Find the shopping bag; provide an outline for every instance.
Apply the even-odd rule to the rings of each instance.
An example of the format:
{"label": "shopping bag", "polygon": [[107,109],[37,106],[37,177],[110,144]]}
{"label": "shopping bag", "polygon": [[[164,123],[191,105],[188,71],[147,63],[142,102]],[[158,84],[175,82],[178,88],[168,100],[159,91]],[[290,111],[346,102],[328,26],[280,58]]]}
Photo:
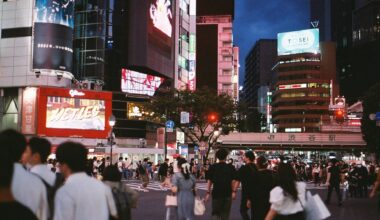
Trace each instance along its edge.
{"label": "shopping bag", "polygon": [[305,204],[303,204],[304,211],[305,215],[305,219],[308,220],[320,220],[319,216],[320,216],[319,210],[315,208],[316,206],[316,204],[314,198],[310,192],[311,191],[306,191],[305,200]]}
{"label": "shopping bag", "polygon": [[315,203],[315,209],[317,209],[319,213],[319,219],[325,219],[331,216],[331,214],[326,206],[318,194],[317,194],[313,196]]}
{"label": "shopping bag", "polygon": [[195,199],[194,210],[194,214],[198,216],[200,216],[204,214],[206,209],[205,206],[203,199],[199,198],[201,197],[196,196]]}
{"label": "shopping bag", "polygon": [[177,206],[177,196],[173,195],[167,195],[166,198],[165,205],[168,206]]}

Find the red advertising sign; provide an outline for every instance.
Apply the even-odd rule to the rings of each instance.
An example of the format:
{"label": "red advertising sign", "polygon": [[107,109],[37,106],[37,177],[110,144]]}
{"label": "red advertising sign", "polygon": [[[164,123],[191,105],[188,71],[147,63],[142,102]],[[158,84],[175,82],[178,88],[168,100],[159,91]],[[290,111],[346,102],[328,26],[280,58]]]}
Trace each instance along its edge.
{"label": "red advertising sign", "polygon": [[22,123],[21,132],[24,134],[35,134],[36,132],[36,106],[37,92],[37,88],[28,87],[23,91],[22,112]]}
{"label": "red advertising sign", "polygon": [[80,90],[49,88],[39,88],[38,113],[38,134],[44,136],[69,137],[98,138],[107,138],[110,128],[108,124],[108,118],[110,117],[112,110],[112,93],[108,92],[103,92]]}
{"label": "red advertising sign", "polygon": [[150,75],[130,70],[126,69],[122,69],[122,76],[121,89],[122,91],[127,93],[144,95],[153,96],[155,92],[163,82],[165,78]]}

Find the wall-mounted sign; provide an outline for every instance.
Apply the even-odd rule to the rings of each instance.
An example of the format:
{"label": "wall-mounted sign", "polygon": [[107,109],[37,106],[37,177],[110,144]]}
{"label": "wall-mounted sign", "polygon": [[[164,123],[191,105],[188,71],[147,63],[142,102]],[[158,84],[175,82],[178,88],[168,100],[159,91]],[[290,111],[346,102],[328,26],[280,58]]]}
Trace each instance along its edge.
{"label": "wall-mounted sign", "polygon": [[134,94],[139,94],[144,95],[153,96],[155,92],[163,82],[165,78],[150,75],[130,70],[126,69],[122,69],[122,77],[121,88],[122,92],[124,92]]}
{"label": "wall-mounted sign", "polygon": [[305,30],[291,32],[279,33],[278,36],[277,49],[278,55],[286,55],[302,53],[320,53],[319,42],[319,29],[309,29]]}
{"label": "wall-mounted sign", "polygon": [[290,89],[296,89],[303,88],[307,88],[307,84],[290,84],[286,85],[279,85],[279,90]]}
{"label": "wall-mounted sign", "polygon": [[22,116],[22,128],[21,130],[23,134],[35,134],[36,132],[36,106],[37,92],[37,88],[29,87],[23,91],[23,95]]}

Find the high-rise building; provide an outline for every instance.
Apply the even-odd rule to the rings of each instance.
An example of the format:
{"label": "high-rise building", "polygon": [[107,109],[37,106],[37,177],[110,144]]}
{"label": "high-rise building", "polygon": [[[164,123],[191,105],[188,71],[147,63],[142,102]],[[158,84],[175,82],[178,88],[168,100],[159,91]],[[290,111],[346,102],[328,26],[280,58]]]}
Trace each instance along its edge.
{"label": "high-rise building", "polygon": [[271,70],[276,63],[277,55],[277,40],[273,39],[259,39],[251,49],[245,59],[245,77],[243,89],[245,103],[250,107],[257,108],[260,113],[265,114],[266,112],[266,96],[270,89],[274,84],[275,77],[274,76],[274,71]]}
{"label": "high-rise building", "polygon": [[319,42],[319,34],[318,29],[309,29],[293,32],[282,33],[278,34],[278,57],[275,69],[277,73],[277,80],[273,97],[272,107],[273,123],[278,125],[278,131],[283,132],[315,132],[320,131],[320,122],[330,114],[328,110],[331,98],[337,95],[338,87],[336,84],[336,66],[335,59],[336,45],[332,42]]}
{"label": "high-rise building", "polygon": [[179,7],[177,7],[176,20],[176,37],[179,41],[176,41],[176,49],[174,50],[178,52],[178,59],[176,59],[176,64],[174,82],[174,87],[180,90],[188,89],[194,91],[196,88],[196,26],[196,0],[178,0]]}
{"label": "high-rise building", "polygon": [[218,92],[218,94],[223,93],[228,94],[236,100],[238,100],[239,93],[238,88],[238,73],[236,68],[239,64],[238,58],[236,57],[238,49],[233,47],[233,34],[232,30],[234,15],[234,0],[197,0],[197,78],[197,87],[200,88],[205,86]]}

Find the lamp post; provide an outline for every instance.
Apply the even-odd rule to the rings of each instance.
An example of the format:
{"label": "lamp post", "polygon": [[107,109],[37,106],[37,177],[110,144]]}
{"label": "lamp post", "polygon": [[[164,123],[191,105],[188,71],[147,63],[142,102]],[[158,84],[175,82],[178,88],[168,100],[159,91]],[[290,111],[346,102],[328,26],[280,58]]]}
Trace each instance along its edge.
{"label": "lamp post", "polygon": [[116,122],[116,119],[114,115],[111,115],[109,119],[109,126],[111,127],[110,138],[110,165],[112,165],[112,158],[113,142],[113,128]]}

